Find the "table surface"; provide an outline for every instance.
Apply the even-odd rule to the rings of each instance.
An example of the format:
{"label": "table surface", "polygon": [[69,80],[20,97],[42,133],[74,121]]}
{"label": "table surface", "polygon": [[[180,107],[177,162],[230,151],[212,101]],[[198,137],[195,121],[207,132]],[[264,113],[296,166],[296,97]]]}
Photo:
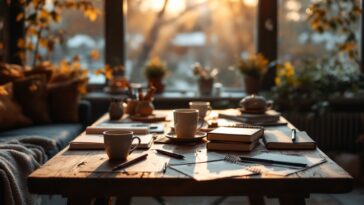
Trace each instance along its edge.
{"label": "table surface", "polygon": [[[323,153],[319,149],[311,151],[274,151],[276,152],[293,153],[308,156],[316,156],[320,155],[327,158],[327,162],[315,167],[285,177],[262,174],[264,175],[247,176],[205,181],[197,181],[169,168],[165,173],[159,172],[126,173],[122,172],[81,172],[83,165],[108,161],[105,151],[101,150],[69,150],[67,147],[51,159],[28,177],[28,188],[31,193],[40,194],[60,194],[68,197],[77,196],[91,197],[112,196],[211,196],[224,195],[229,196],[240,195],[262,195],[276,197],[284,195],[295,195],[307,197],[311,193],[342,193],[349,192],[353,186],[353,180],[351,176]],[[152,148],[162,147],[163,149],[170,150],[181,149],[193,151],[205,148],[205,143],[191,146],[181,146],[162,144],[154,144]],[[171,123],[171,111],[158,111],[159,113],[168,115],[166,124]],[[255,153],[265,150],[264,146],[260,145],[252,152]],[[216,112],[233,113],[238,111],[229,109],[231,110],[213,111]],[[98,122],[106,119],[108,115],[104,115]],[[270,127],[269,129],[279,129],[279,127]]]}

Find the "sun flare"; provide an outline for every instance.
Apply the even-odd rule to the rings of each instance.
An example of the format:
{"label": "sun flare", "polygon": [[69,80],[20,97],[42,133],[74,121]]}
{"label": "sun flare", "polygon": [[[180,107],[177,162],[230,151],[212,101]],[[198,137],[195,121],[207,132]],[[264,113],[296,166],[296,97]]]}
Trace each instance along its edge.
{"label": "sun flare", "polygon": [[[167,6],[166,10],[168,13],[172,13],[174,14],[182,12],[186,7],[186,2],[183,0],[169,0]],[[141,9],[144,10],[150,10],[157,11],[161,10],[165,2],[165,0],[144,0],[141,6]]]}

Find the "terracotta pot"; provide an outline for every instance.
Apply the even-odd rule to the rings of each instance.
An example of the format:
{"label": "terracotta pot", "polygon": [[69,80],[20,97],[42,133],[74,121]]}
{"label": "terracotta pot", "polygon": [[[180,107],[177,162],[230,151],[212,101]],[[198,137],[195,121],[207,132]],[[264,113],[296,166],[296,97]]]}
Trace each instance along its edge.
{"label": "terracotta pot", "polygon": [[200,95],[205,96],[210,96],[212,95],[214,79],[212,78],[204,79],[206,78],[199,78],[198,83],[198,84]]}
{"label": "terracotta pot", "polygon": [[259,91],[261,87],[261,78],[257,77],[250,76],[248,75],[244,75],[245,90],[247,94],[251,95],[252,94],[258,94]]}
{"label": "terracotta pot", "polygon": [[146,100],[144,101],[139,101],[138,104],[135,109],[136,115],[145,116],[147,116],[152,115],[152,114],[154,110],[154,106],[152,102],[153,101]]}
{"label": "terracotta pot", "polygon": [[148,87],[154,86],[156,89],[156,93],[163,93],[165,86],[162,81],[164,79],[162,78],[149,78],[148,81]]}

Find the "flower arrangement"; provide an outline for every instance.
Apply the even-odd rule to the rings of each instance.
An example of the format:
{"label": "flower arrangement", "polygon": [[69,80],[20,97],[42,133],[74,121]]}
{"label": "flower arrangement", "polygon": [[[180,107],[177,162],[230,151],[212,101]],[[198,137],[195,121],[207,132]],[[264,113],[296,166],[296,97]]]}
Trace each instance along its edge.
{"label": "flower arrangement", "polygon": [[258,78],[267,72],[268,66],[269,61],[261,54],[257,54],[255,55],[250,55],[249,57],[245,58],[240,58],[238,62],[235,67],[239,70],[241,74],[246,75],[252,76],[253,77]]}
{"label": "flower arrangement", "polygon": [[160,60],[160,58],[156,57],[151,59],[150,59],[146,65],[145,70],[145,75],[148,79],[155,78],[163,78],[166,74],[168,70],[168,69],[165,63]]}
{"label": "flower arrangement", "polygon": [[277,109],[283,111],[308,112],[316,113],[325,111],[328,105],[328,102],[331,97],[354,94],[358,89],[360,72],[356,63],[343,63],[338,60],[323,58],[325,59],[313,60],[305,60],[294,64],[287,62],[277,66],[277,75],[275,79],[275,87],[272,88],[270,94],[275,103]]}
{"label": "flower arrangement", "polygon": [[202,67],[200,63],[196,62],[192,67],[193,67],[193,71],[194,75],[198,76],[201,79],[205,79],[205,80],[209,79],[213,79],[217,76],[218,72],[218,69],[216,68]]}

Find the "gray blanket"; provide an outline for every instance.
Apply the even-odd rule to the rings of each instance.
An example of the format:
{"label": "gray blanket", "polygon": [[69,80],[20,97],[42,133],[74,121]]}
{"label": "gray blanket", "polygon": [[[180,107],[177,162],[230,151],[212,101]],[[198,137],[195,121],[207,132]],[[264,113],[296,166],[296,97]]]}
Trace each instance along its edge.
{"label": "gray blanket", "polygon": [[18,140],[4,142],[0,142],[0,178],[2,189],[4,193],[0,193],[4,198],[5,205],[23,205],[40,204],[37,196],[30,194],[27,187],[27,176],[43,164],[47,159],[46,151],[55,147],[57,147],[55,141],[50,139],[39,137],[25,137]]}

